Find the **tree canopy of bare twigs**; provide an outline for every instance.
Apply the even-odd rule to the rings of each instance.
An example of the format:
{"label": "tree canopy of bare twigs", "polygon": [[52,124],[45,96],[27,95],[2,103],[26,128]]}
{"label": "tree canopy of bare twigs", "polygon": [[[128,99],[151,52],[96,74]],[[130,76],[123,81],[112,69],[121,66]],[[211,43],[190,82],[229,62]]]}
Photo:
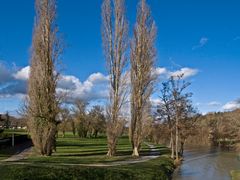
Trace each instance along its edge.
{"label": "tree canopy of bare twigs", "polygon": [[147,117],[143,114],[149,112],[145,109],[148,108],[147,104],[150,96],[153,90],[154,77],[152,71],[154,68],[155,53],[155,49],[154,45],[156,34],[156,29],[155,24],[151,16],[150,10],[145,0],[141,0],[138,6],[137,15],[137,21],[134,30],[134,36],[131,43],[131,105],[131,126],[130,133],[131,141],[133,149],[133,156],[139,156],[138,150],[139,151],[143,135],[143,122]]}
{"label": "tree canopy of bare twigs", "polygon": [[[190,83],[183,80],[184,74],[181,75],[172,77],[166,82],[162,83],[161,97],[160,95],[161,102],[158,106],[157,113],[158,118],[162,124],[164,124],[167,129],[166,133],[167,132],[171,133],[166,137],[170,137],[170,145],[172,154],[171,155],[172,158],[176,157],[177,162],[179,159],[179,154],[183,155],[184,145],[187,138],[194,133],[196,122],[199,116],[196,111],[193,107],[190,99],[192,95],[192,93],[185,92]],[[174,137],[175,134],[175,139]]]}
{"label": "tree canopy of bare twigs", "polygon": [[57,123],[56,117],[59,111],[59,100],[57,96],[56,89],[58,77],[58,74],[56,69],[56,65],[62,52],[62,48],[60,39],[58,37],[58,29],[55,22],[56,16],[56,4],[55,0],[35,0],[35,7],[36,13],[34,31],[32,43],[31,56],[31,63],[29,83],[28,90],[28,96],[27,109],[26,107],[28,122],[28,126],[31,136],[33,143],[36,149],[41,155],[45,155],[50,156],[55,148],[55,137],[57,130]]}
{"label": "tree canopy of bare twigs", "polygon": [[107,121],[108,119],[107,127],[108,151],[107,156],[113,156],[116,151],[116,147],[118,136],[120,135],[121,129],[119,121],[120,121],[120,114],[122,106],[126,99],[126,82],[127,78],[123,76],[125,76],[124,70],[127,62],[126,52],[128,44],[128,24],[125,15],[125,0],[104,0],[102,6],[102,35],[103,45],[108,72],[110,79],[110,85],[109,104],[107,108]]}

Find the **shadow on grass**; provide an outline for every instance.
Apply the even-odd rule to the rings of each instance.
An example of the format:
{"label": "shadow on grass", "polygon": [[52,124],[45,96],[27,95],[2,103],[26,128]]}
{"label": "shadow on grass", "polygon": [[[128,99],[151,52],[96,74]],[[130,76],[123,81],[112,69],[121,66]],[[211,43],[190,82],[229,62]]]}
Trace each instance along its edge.
{"label": "shadow on grass", "polygon": [[88,143],[84,144],[79,144],[72,142],[74,143],[70,143],[62,142],[63,143],[59,142],[57,143],[57,147],[63,147],[70,146],[85,147],[92,147],[90,146],[95,147],[100,147],[98,146],[106,147],[106,144],[103,143],[103,144],[98,143],[90,144],[91,143],[87,144]]}

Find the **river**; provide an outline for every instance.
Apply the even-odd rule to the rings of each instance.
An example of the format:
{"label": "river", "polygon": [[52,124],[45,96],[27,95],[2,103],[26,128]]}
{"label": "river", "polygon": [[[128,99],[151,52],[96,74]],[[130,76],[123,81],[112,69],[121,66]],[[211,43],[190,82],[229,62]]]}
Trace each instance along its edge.
{"label": "river", "polygon": [[240,158],[239,158],[237,153],[228,151],[225,151],[218,148],[207,148],[199,147],[197,148],[187,148],[189,149],[184,152],[184,160],[181,166],[178,167],[175,171],[173,176],[173,180],[230,180],[231,178],[230,173],[233,169],[234,170],[240,169]]}

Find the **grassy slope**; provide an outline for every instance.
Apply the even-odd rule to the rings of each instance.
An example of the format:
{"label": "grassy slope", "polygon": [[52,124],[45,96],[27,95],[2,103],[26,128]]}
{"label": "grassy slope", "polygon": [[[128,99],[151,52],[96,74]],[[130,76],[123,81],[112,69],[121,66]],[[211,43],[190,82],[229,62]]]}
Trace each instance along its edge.
{"label": "grassy slope", "polygon": [[237,171],[233,171],[231,172],[232,180],[239,180],[240,178],[240,170],[235,170]]}
{"label": "grassy slope", "polygon": [[[159,146],[159,149],[164,155],[160,157],[156,159],[141,163],[128,165],[124,165],[112,167],[95,167],[73,166],[65,166],[60,163],[80,164],[107,163],[131,159],[131,146],[127,137],[120,138],[117,148],[118,152],[118,156],[111,158],[106,157],[107,150],[106,139],[107,138],[85,139],[74,138],[68,135],[64,138],[58,138],[57,145],[57,152],[51,157],[45,157],[33,156],[24,161],[31,164],[25,165],[0,165],[0,175],[5,179],[145,179],[167,179],[173,170],[173,162],[165,155],[169,153],[166,148]],[[147,146],[143,145],[141,153],[143,155],[147,154],[149,150]]]}

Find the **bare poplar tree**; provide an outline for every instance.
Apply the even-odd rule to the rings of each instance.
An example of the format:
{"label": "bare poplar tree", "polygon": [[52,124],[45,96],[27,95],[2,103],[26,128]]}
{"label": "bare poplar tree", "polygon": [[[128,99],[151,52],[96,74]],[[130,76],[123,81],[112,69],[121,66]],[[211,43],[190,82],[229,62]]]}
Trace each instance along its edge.
{"label": "bare poplar tree", "polygon": [[112,156],[115,154],[116,150],[117,139],[121,132],[120,124],[120,112],[123,104],[126,98],[125,83],[126,85],[126,78],[124,78],[124,71],[127,61],[126,55],[126,51],[128,44],[128,24],[126,20],[125,13],[125,0],[104,0],[102,7],[102,36],[106,62],[107,62],[107,67],[110,79],[110,84],[109,105],[107,109],[108,120],[107,127],[108,151],[107,155]]}
{"label": "bare poplar tree", "polygon": [[45,155],[50,156],[55,148],[55,138],[57,131],[57,122],[56,118],[59,111],[59,100],[56,93],[57,79],[58,81],[58,74],[56,69],[56,65],[59,59],[59,56],[62,52],[61,42],[57,35],[58,29],[55,23],[56,13],[56,4],[55,0],[35,0],[35,7],[36,13],[34,31],[32,43],[31,65],[28,92],[28,99],[27,112],[28,126],[31,136],[33,142],[36,149],[41,155]]}
{"label": "bare poplar tree", "polygon": [[130,132],[133,151],[133,156],[139,156],[138,152],[141,144],[142,139],[143,125],[144,116],[145,108],[147,108],[147,103],[151,94],[152,94],[153,88],[154,77],[152,72],[154,68],[155,51],[154,44],[155,39],[156,35],[156,29],[154,21],[152,20],[150,10],[145,0],[141,0],[138,6],[137,16],[137,20],[134,31],[134,36],[131,45],[131,86],[132,84],[131,93],[131,128]]}

